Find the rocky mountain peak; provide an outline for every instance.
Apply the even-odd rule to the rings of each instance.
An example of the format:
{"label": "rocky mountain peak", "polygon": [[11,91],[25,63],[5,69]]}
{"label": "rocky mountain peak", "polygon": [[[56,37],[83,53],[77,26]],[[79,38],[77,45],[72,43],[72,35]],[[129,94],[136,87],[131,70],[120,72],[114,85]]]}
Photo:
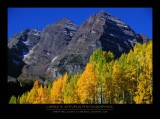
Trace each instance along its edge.
{"label": "rocky mountain peak", "polygon": [[69,18],[65,17],[67,18],[64,18],[54,23],[62,23],[60,24],[70,23],[68,22],[72,23],[72,22]]}
{"label": "rocky mountain peak", "polygon": [[100,10],[100,12],[96,14],[97,16],[102,17],[108,15],[110,16],[111,15],[103,10]]}
{"label": "rocky mountain peak", "polygon": [[[90,55],[98,48],[102,49],[104,51],[109,51],[113,52],[116,58],[120,57],[122,53],[128,53],[133,47],[137,42],[143,43],[147,38],[143,36],[136,34],[133,29],[132,29],[124,22],[118,18],[102,10],[99,13],[91,15],[85,22],[83,22],[79,28],[70,19],[66,18],[60,20],[52,24],[45,27],[41,33],[39,30],[34,29],[34,30],[26,31],[27,37],[26,35],[27,40],[22,40],[25,44],[24,46],[28,48],[29,52],[24,56],[23,61],[26,63],[23,67],[21,75],[17,78],[19,82],[24,83],[32,82],[37,78],[41,83],[45,84],[61,75],[64,75],[65,72],[69,72],[72,75],[78,72],[82,72],[86,65],[89,60]],[[36,44],[31,45],[34,40],[38,39]],[[19,47],[18,43],[14,46]]]}
{"label": "rocky mountain peak", "polygon": [[25,29],[20,33],[23,33],[24,34],[29,32],[31,30],[27,28]]}
{"label": "rocky mountain peak", "polygon": [[28,34],[39,35],[40,35],[41,31],[37,29],[33,29],[29,31],[31,32]]}
{"label": "rocky mountain peak", "polygon": [[11,50],[12,47],[17,47],[17,45],[20,46],[28,47],[30,50],[37,42],[38,44],[38,40],[39,42],[41,32],[39,30],[35,29],[29,30],[31,29],[25,29],[19,33],[14,35],[15,36],[12,36],[8,42],[8,46]]}
{"label": "rocky mountain peak", "polygon": [[75,31],[76,30],[78,29],[78,26],[72,22],[69,18],[65,18],[61,20],[60,20],[54,24],[60,24],[64,26],[64,28]]}
{"label": "rocky mountain peak", "polygon": [[66,72],[69,72],[70,74],[74,74],[78,72],[82,72],[86,64],[89,60],[89,57],[95,49],[99,48],[103,50],[104,51],[109,51],[113,52],[116,58],[120,57],[121,54],[125,52],[127,53],[131,49],[132,49],[136,42],[141,40],[141,38],[136,38],[137,34],[125,23],[121,20],[103,11],[100,11],[99,13],[91,15],[80,27],[75,34],[72,39],[72,40],[62,53],[56,58],[52,64],[52,67],[55,67],[54,68],[50,68],[51,73],[52,71],[53,76],[58,76],[54,74],[62,75]]}
{"label": "rocky mountain peak", "polygon": [[25,79],[26,76],[29,81],[30,79],[29,77],[33,77],[31,78],[32,81],[32,78],[41,77],[41,81],[43,78],[42,78],[47,69],[51,66],[50,65],[58,56],[65,48],[68,45],[78,28],[72,21],[67,18],[65,18],[63,19],[58,21],[53,24],[46,26],[42,32],[41,32],[39,44],[38,42],[29,52],[26,56],[25,55],[24,61],[27,65],[24,66],[22,70],[23,73],[22,73],[18,79],[20,81],[26,80]]}
{"label": "rocky mountain peak", "polygon": [[33,30],[27,29],[25,29],[19,33],[14,35],[15,36],[12,36],[8,42],[8,70],[9,68],[8,73],[8,78],[9,76],[8,80],[12,79],[9,77],[13,77],[16,78],[22,73],[22,69],[25,64],[25,62],[23,60],[26,54],[28,54],[29,50],[33,48],[33,46],[34,46],[39,42],[40,38],[40,33],[42,33],[38,30],[32,29]]}

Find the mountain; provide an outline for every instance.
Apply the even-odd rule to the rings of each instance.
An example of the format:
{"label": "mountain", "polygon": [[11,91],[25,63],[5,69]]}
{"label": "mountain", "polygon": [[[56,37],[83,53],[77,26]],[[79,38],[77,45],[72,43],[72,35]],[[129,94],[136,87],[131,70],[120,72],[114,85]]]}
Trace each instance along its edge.
{"label": "mountain", "polygon": [[24,65],[26,65],[27,64],[23,61],[26,54],[28,54],[29,50],[30,50],[39,42],[40,38],[40,36],[41,32],[39,30],[35,29],[29,30],[30,29],[26,29],[21,32],[11,37],[8,43],[8,87],[7,85],[8,91],[8,100],[13,95],[17,96],[22,94],[26,91],[30,90],[32,86],[33,85],[28,85],[24,87],[21,87],[20,83],[17,80],[17,79],[20,75],[22,73],[22,69]]}
{"label": "mountain", "polygon": [[55,60],[57,55],[60,54],[69,43],[72,39],[73,35],[74,35],[78,28],[75,24],[71,23],[73,22],[67,18],[65,18],[61,20],[56,22],[56,23],[49,25],[42,31],[40,36],[40,40],[29,52],[26,56],[25,55],[24,61],[27,65],[24,66],[22,70],[22,73],[18,79],[20,82],[31,81],[31,82],[36,79],[39,79],[40,82],[44,83],[44,79],[45,77],[44,75],[46,71],[50,66],[51,63]]}
{"label": "mountain", "polygon": [[[15,51],[11,51],[10,55],[14,53],[18,56],[21,56],[18,61],[22,60],[23,64],[22,73],[18,76],[18,80],[21,84],[25,84],[33,81],[37,79],[43,84],[47,84],[61,75],[64,75],[65,72],[69,72],[72,75],[78,72],[82,72],[84,69],[88,61],[90,56],[95,49],[99,48],[105,51],[112,51],[117,59],[123,53],[128,53],[130,49],[132,49],[134,45],[138,42],[143,43],[147,42],[150,39],[145,36],[137,34],[125,23],[121,20],[101,10],[99,13],[92,15],[78,28],[72,21],[67,18],[60,20],[53,24],[46,26],[43,31],[39,33],[38,37],[33,35],[37,40],[31,39],[27,35],[22,34],[22,38],[15,36],[14,40],[15,39],[19,39],[12,42],[10,41],[8,47],[12,49],[13,46],[19,49],[20,54]],[[28,41],[34,40],[31,42],[37,41],[34,45],[26,43]],[[25,34],[32,32],[26,30]],[[23,40],[24,39],[28,39],[29,40]],[[25,51],[24,53],[21,51]]]}
{"label": "mountain", "polygon": [[8,43],[8,74],[9,76],[8,81],[13,80],[15,79],[13,78],[18,78],[18,76],[22,73],[22,69],[25,64],[25,62],[23,60],[26,54],[28,54],[29,50],[31,50],[33,47],[34,46],[39,42],[40,38],[40,34],[41,32],[39,30],[35,29],[32,30],[26,29],[24,30],[20,33],[13,36],[11,38]]}

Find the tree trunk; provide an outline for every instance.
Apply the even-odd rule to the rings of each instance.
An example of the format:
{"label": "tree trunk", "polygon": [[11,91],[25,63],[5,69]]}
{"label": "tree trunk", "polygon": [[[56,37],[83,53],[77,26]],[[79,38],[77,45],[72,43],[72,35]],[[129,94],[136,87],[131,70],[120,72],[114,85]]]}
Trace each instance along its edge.
{"label": "tree trunk", "polygon": [[102,87],[101,85],[100,97],[100,104],[102,104]]}

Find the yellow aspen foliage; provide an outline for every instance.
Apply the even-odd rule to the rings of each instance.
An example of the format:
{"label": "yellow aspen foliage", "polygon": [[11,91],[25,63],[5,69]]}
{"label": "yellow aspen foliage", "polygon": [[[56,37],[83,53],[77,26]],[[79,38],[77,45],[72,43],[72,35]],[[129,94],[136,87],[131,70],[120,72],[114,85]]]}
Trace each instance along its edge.
{"label": "yellow aspen foliage", "polygon": [[149,73],[150,77],[152,77],[152,42],[151,40],[147,46],[146,51],[146,60],[147,66]]}
{"label": "yellow aspen foliage", "polygon": [[80,74],[76,74],[71,77],[69,73],[65,73],[65,75],[59,77],[47,86],[43,86],[38,84],[38,80],[35,81],[33,87],[30,91],[25,93],[17,99],[14,95],[10,100],[10,103],[29,104],[50,104],[48,103],[55,104],[135,104],[133,103],[140,104],[151,104],[153,100],[152,91],[153,91],[152,64],[152,40],[147,43],[141,44],[137,43],[133,49],[127,54],[122,54],[120,58],[114,60],[114,56],[112,52],[103,52],[100,48],[93,52],[93,53],[90,57],[90,59],[86,66],[84,71]]}
{"label": "yellow aspen foliage", "polygon": [[147,104],[150,103],[148,104],[152,103],[153,99],[153,94],[152,96],[153,90],[153,85],[152,70],[152,64],[153,66],[152,61],[152,42],[151,40],[147,46],[146,51],[146,71],[145,71],[147,75],[146,76],[147,82],[148,86],[147,84],[148,87],[147,92],[146,90],[148,97],[146,102]]}
{"label": "yellow aspen foliage", "polygon": [[120,100],[118,104],[125,104],[124,100]]}
{"label": "yellow aspen foliage", "polygon": [[120,89],[119,92],[119,98],[118,99],[121,104],[127,103],[125,102],[130,98],[127,94],[127,89],[130,83],[130,79],[129,81],[126,76],[127,72],[126,71],[128,67],[127,63],[126,62],[127,54],[122,54],[121,57],[120,57],[118,62],[119,66],[119,71],[118,76],[119,74],[119,80],[118,81],[119,83],[118,84]]}
{"label": "yellow aspen foliage", "polygon": [[66,85],[66,89],[64,93],[64,104],[80,104],[80,100],[78,95],[76,91],[77,86],[77,82],[80,76],[80,74],[75,74],[70,80],[68,84]]}
{"label": "yellow aspen foliage", "polygon": [[144,66],[145,65],[146,55],[145,57],[146,47],[146,43],[143,44],[137,43],[134,48],[135,60],[137,60],[139,64],[139,65]]}
{"label": "yellow aspen foliage", "polygon": [[135,55],[133,51],[131,49],[127,56],[126,63],[126,64],[128,67],[126,70],[126,76],[129,80],[136,81],[136,77],[138,68],[137,67],[137,63]]}
{"label": "yellow aspen foliage", "polygon": [[44,85],[44,87],[45,93],[46,91],[49,96],[50,94],[50,92],[53,85],[53,81],[48,84],[49,85]]}
{"label": "yellow aspen foliage", "polygon": [[27,93],[29,94],[23,94],[20,98],[20,104],[28,103],[29,104],[44,104],[48,103],[48,97],[47,92],[43,89],[42,85],[40,85],[39,86],[38,81],[37,79],[34,83],[33,88]]}
{"label": "yellow aspen foliage", "polygon": [[119,64],[117,60],[116,60],[114,65],[113,66],[112,79],[113,88],[114,92],[113,90],[114,94],[114,103],[118,103],[119,101],[120,85],[120,77],[119,68]]}
{"label": "yellow aspen foliage", "polygon": [[17,98],[16,96],[12,95],[9,101],[9,104],[17,104],[18,103]]}
{"label": "yellow aspen foliage", "polygon": [[63,97],[62,93],[63,83],[63,78],[61,75],[55,82],[54,80],[53,86],[50,93],[50,103],[55,104],[63,104]]}
{"label": "yellow aspen foliage", "polygon": [[26,104],[26,100],[27,98],[28,92],[24,92],[26,93],[23,93],[21,97],[19,99],[19,104]]}
{"label": "yellow aspen foliage", "polygon": [[65,73],[65,75],[63,77],[63,82],[62,89],[62,93],[64,93],[66,85],[67,84],[70,77],[70,74],[69,73]]}
{"label": "yellow aspen foliage", "polygon": [[[140,65],[141,63],[140,69],[141,67],[141,70],[138,81],[136,82],[138,83],[137,86],[137,91],[135,93],[134,100],[136,104],[151,104],[153,99],[152,92],[152,82],[153,84],[152,79],[152,42],[150,41],[144,49],[142,46],[143,54],[141,50],[140,54],[142,58],[143,55],[143,58],[139,59]],[[147,44],[143,44],[144,46]]]}
{"label": "yellow aspen foliage", "polygon": [[[139,76],[140,71],[139,68],[140,70],[140,65],[136,58],[135,50],[133,48],[133,52],[131,49],[130,51],[127,55],[126,62],[126,68],[124,72],[125,72],[125,74],[126,82],[125,80],[126,89],[129,94],[127,98],[127,102],[130,104],[133,104],[134,103],[134,99],[133,99],[135,91],[136,91],[137,87],[137,83]],[[141,47],[141,44],[140,45]]]}
{"label": "yellow aspen foliage", "polygon": [[88,63],[92,63],[94,68],[93,67],[95,74],[96,84],[95,91],[96,89],[96,94],[97,96],[95,100],[94,98],[95,102],[95,103],[102,104],[102,103],[106,103],[105,100],[106,102],[105,98],[106,82],[107,75],[106,71],[107,73],[106,69],[107,71],[106,67],[106,63],[107,63],[111,62],[114,58],[114,57],[113,53],[109,51],[110,52],[106,52],[102,51],[99,47],[97,50],[93,52],[93,53],[90,57],[90,62]]}
{"label": "yellow aspen foliage", "polygon": [[50,103],[57,104],[63,104],[64,102],[64,93],[66,89],[66,86],[70,77],[70,74],[68,73],[64,73],[66,74],[62,77],[61,75],[57,80],[58,81],[54,81],[53,86],[51,89],[50,94]]}
{"label": "yellow aspen foliage", "polygon": [[143,76],[141,72],[139,79],[138,85],[137,88],[137,92],[135,93],[136,95],[134,98],[134,99],[137,105],[138,104],[145,104],[145,100],[144,100],[146,92],[146,89],[144,87],[146,84],[146,80],[143,79]]}
{"label": "yellow aspen foliage", "polygon": [[104,101],[108,104],[111,104],[112,102],[113,97],[114,97],[113,93],[113,89],[112,86],[113,88],[112,79],[112,73],[113,67],[112,69],[114,62],[115,61],[111,61],[113,62],[107,63],[106,68],[106,78],[105,89],[104,94],[105,92],[105,100],[107,101]]}
{"label": "yellow aspen foliage", "polygon": [[37,79],[34,83],[33,87],[28,94],[27,98],[26,99],[26,103],[30,104],[34,104],[35,99],[37,96],[38,95],[37,90],[39,86],[38,85],[38,81]]}
{"label": "yellow aspen foliage", "polygon": [[77,91],[78,95],[80,98],[81,105],[82,104],[90,104],[95,102],[95,100],[94,100],[96,97],[96,89],[95,91],[96,87],[95,89],[96,85],[96,81],[95,78],[96,78],[95,74],[93,70],[93,65],[90,63],[88,63],[86,67],[84,72],[82,74],[78,81],[77,86]]}
{"label": "yellow aspen foliage", "polygon": [[48,99],[47,92],[45,92],[42,86],[43,85],[40,85],[37,90],[37,96],[34,101],[35,104],[44,104],[48,103]]}
{"label": "yellow aspen foliage", "polygon": [[29,91],[28,95],[26,99],[26,103],[30,104],[34,104],[34,101],[37,96],[37,92],[35,88],[32,88],[30,92]]}

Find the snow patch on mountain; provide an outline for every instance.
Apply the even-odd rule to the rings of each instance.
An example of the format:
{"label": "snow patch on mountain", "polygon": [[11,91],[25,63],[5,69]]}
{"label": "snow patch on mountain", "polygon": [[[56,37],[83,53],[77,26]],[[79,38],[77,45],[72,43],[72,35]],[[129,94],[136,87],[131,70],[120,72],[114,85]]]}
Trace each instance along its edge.
{"label": "snow patch on mountain", "polygon": [[53,63],[58,57],[59,56],[55,56],[52,60],[51,62]]}

